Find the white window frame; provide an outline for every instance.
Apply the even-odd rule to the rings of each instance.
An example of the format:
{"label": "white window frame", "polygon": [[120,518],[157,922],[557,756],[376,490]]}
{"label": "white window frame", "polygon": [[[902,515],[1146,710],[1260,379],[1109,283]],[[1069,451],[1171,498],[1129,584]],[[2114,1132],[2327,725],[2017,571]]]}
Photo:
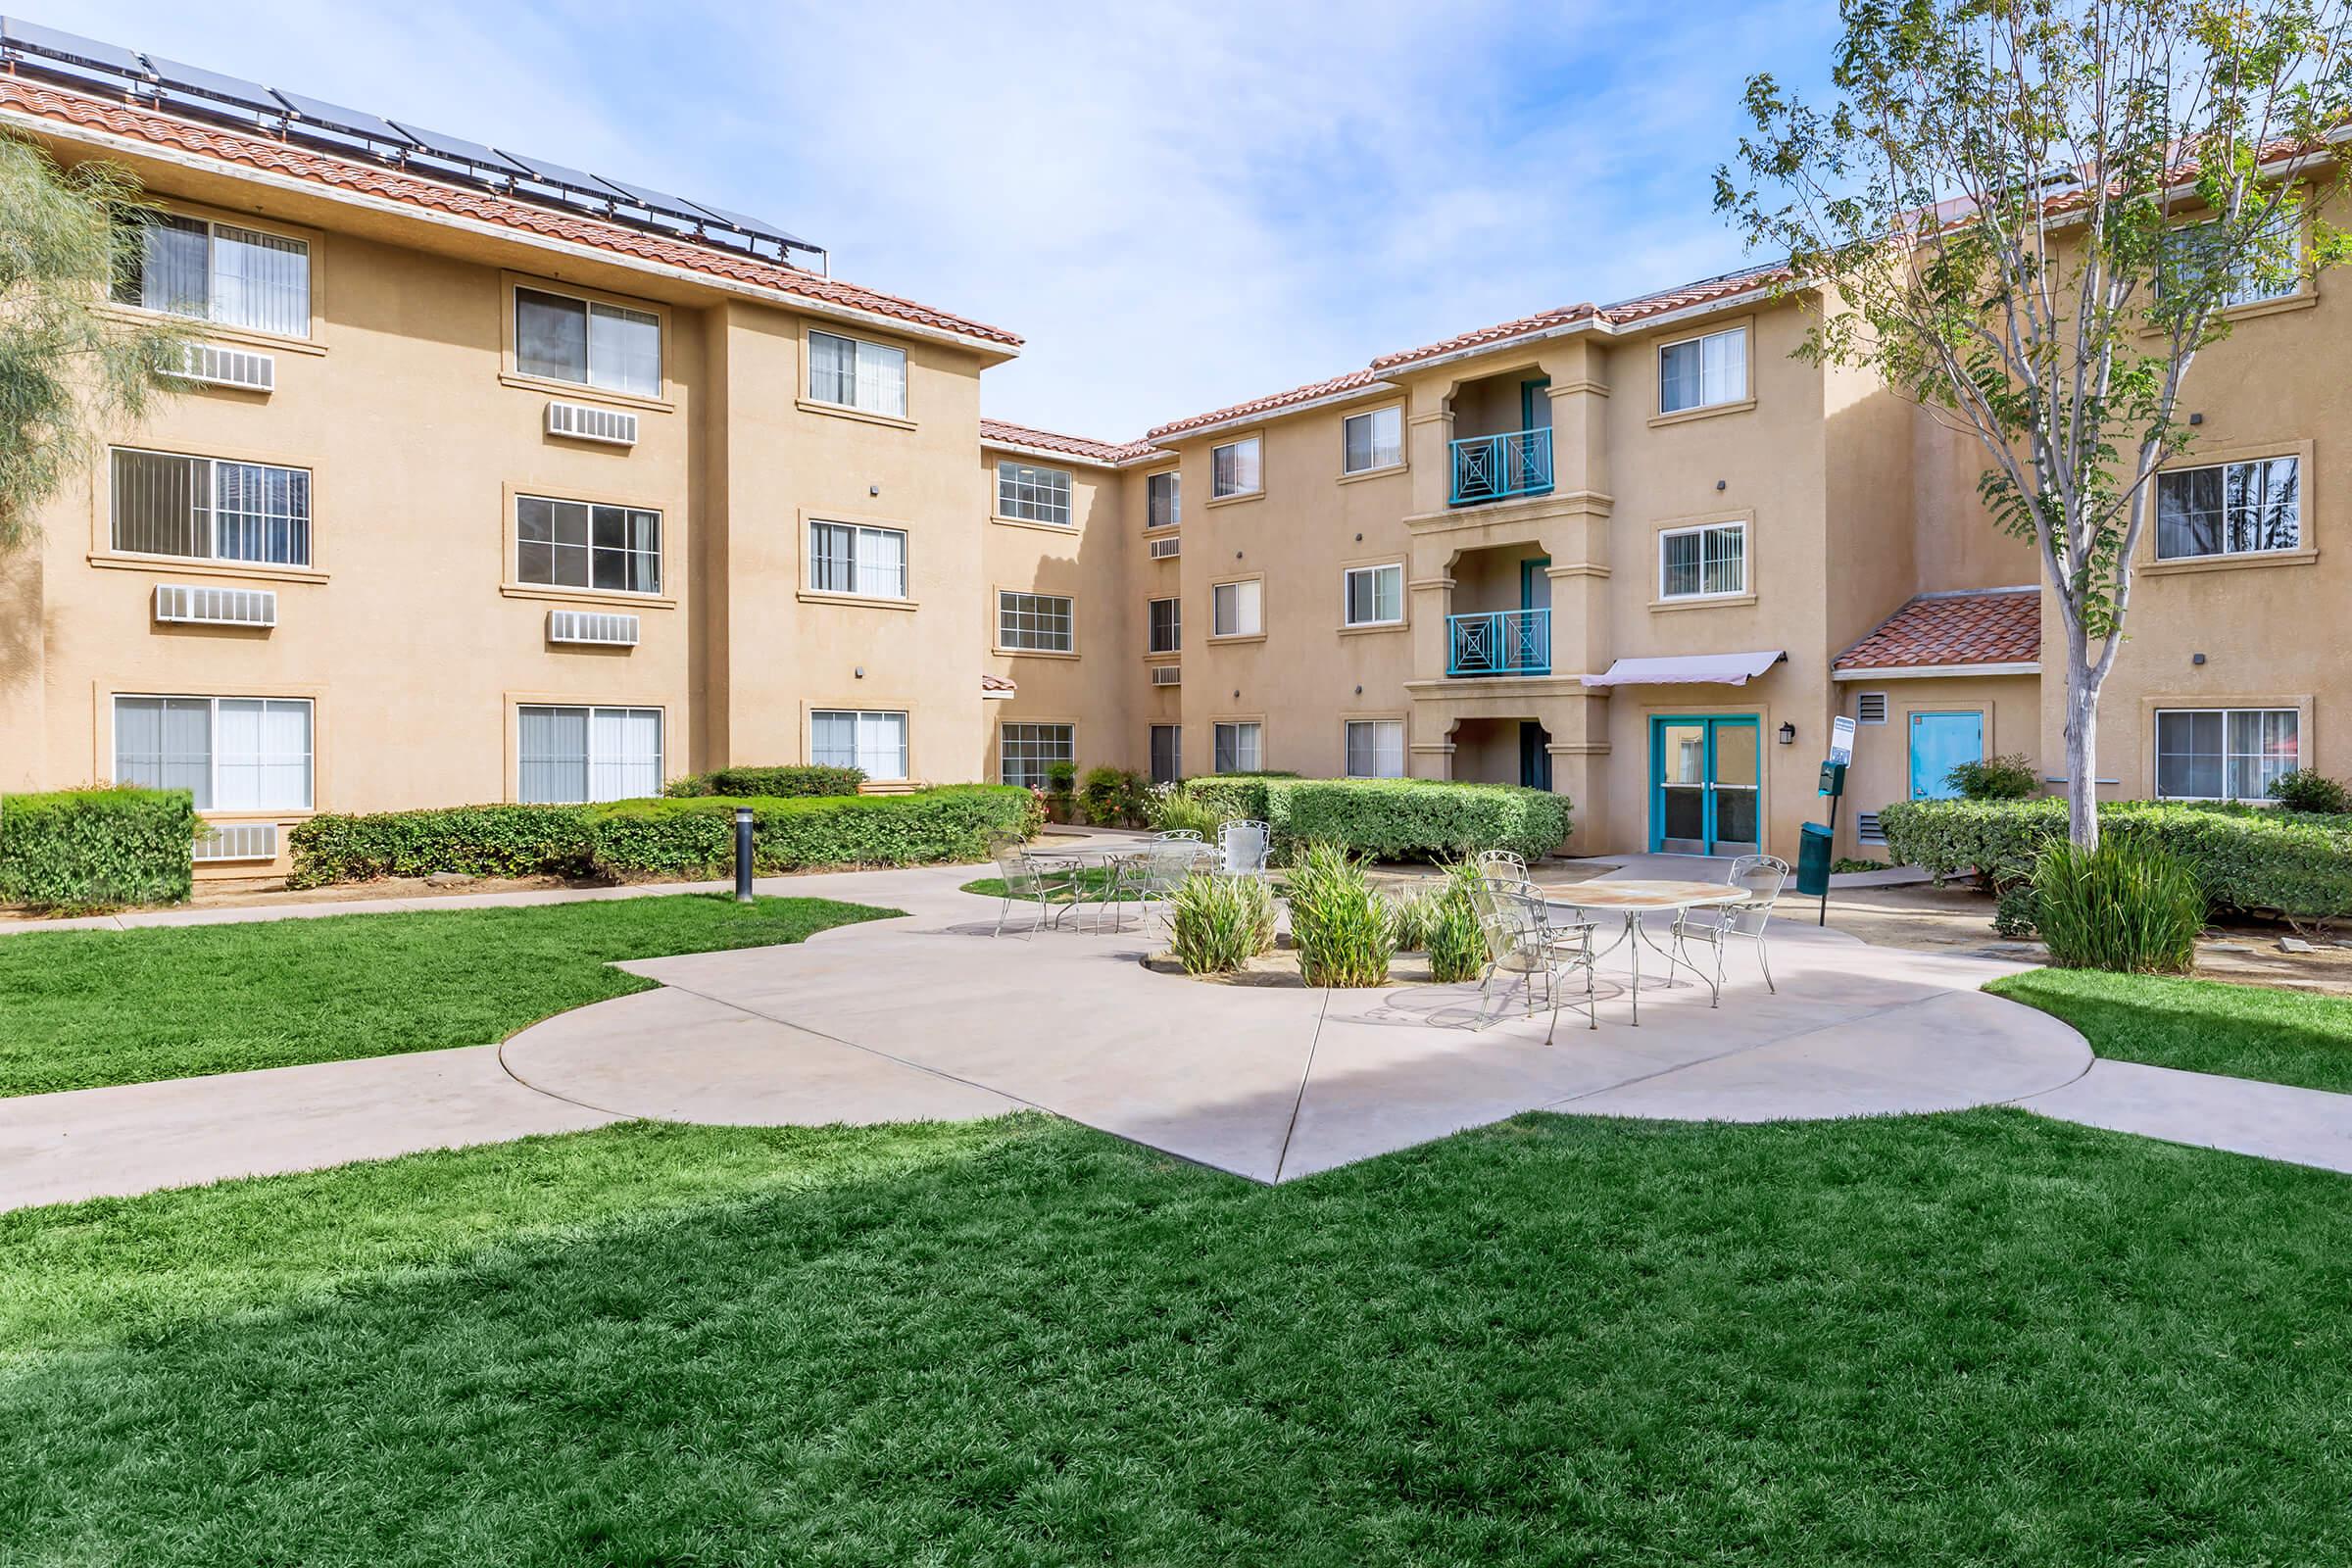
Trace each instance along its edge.
{"label": "white window frame", "polygon": [[[666,710],[662,707],[639,704],[589,704],[553,702],[514,704],[513,718],[515,749],[515,794],[518,804],[582,805],[659,796],[666,773],[668,733]],[[578,801],[529,801],[524,798],[522,786],[525,760],[522,748],[522,714],[530,710],[577,712],[588,715],[584,760],[587,787],[586,798]],[[601,713],[654,714],[656,725],[656,747],[652,786],[647,795],[598,795],[597,782],[600,760],[609,760],[599,757],[597,716]]]}
{"label": "white window frame", "polygon": [[[999,589],[997,595],[997,650],[1007,653],[1075,654],[1075,596],[1039,593],[1030,590]],[[1035,641],[1039,637],[1053,639],[1055,621],[1061,622],[1058,640]]]}
{"label": "white window frame", "polygon": [[[1177,527],[1181,521],[1181,470],[1168,469],[1146,476],[1147,527],[1154,529]],[[1153,488],[1166,481],[1167,514],[1164,518],[1153,516],[1154,499]]]}
{"label": "white window frame", "polygon": [[[116,784],[131,782],[123,778],[121,725],[122,706],[125,701],[199,704],[207,708],[206,797],[196,808],[201,811],[233,814],[279,811],[307,812],[315,809],[317,794],[316,763],[316,705],[312,699],[266,696],[219,696],[158,692],[117,692],[109,703],[110,752]],[[303,799],[297,804],[225,807],[220,805],[220,706],[223,703],[261,704],[265,711],[271,707],[299,708],[305,712],[305,742],[301,759],[304,782]]]}
{"label": "white window frame", "polygon": [[[512,290],[510,328],[513,332],[515,373],[537,379],[621,396],[660,400],[666,386],[666,323],[660,312],[591,297],[571,291],[531,283],[515,282]],[[525,293],[582,307],[583,355],[583,378],[524,368],[520,314]],[[609,317],[635,318],[650,322],[656,332],[653,376],[650,390],[598,379],[594,318],[601,313]]]}
{"label": "white window frame", "polygon": [[[1406,776],[1406,724],[1402,718],[1377,718],[1346,719],[1344,726],[1344,771],[1347,777],[1376,778],[1400,778]],[[1361,751],[1371,759],[1373,771],[1365,771],[1357,766],[1359,754],[1358,731],[1376,731],[1375,736]],[[1393,752],[1382,740],[1393,729],[1395,742]],[[1394,771],[1383,771],[1393,754]]]}
{"label": "white window frame", "polygon": [[[808,592],[845,595],[861,598],[905,600],[909,598],[911,567],[907,530],[870,525],[823,517],[809,517],[806,535],[808,558],[805,580]],[[897,540],[897,579],[895,591],[878,592],[863,585],[864,569],[861,547],[871,542],[877,545],[883,537]],[[849,576],[852,586],[847,589],[825,585],[819,581],[820,566],[839,558],[823,554],[819,549],[819,528],[846,530],[850,535]]]}
{"label": "white window frame", "polygon": [[[1211,640],[1248,638],[1265,635],[1263,578],[1246,578],[1211,585],[1212,610]],[[1236,620],[1244,599],[1249,598],[1253,604],[1255,612],[1250,625],[1246,628],[1227,626],[1226,604],[1229,591]],[[1247,597],[1240,591],[1247,587],[1254,592]]]}
{"label": "white window frame", "polygon": [[[1694,601],[1744,597],[1749,593],[1749,572],[1748,528],[1745,519],[1731,519],[1661,530],[1657,535],[1657,594],[1662,602],[1686,603]],[[1740,543],[1738,587],[1706,591],[1707,562],[1705,552],[1709,536],[1720,532],[1737,533]],[[1669,590],[1667,550],[1668,540],[1699,535],[1701,553],[1698,574],[1702,589],[1678,593]]]}
{"label": "white window frame", "polygon": [[1212,726],[1212,772],[1219,774],[1257,772],[1264,770],[1263,720],[1218,720]]}
{"label": "white window frame", "polygon": [[[1212,446],[1210,454],[1211,501],[1262,494],[1264,485],[1262,436],[1250,435]],[[1227,487],[1220,459],[1226,453],[1233,453],[1234,481],[1232,487]],[[1244,449],[1248,450],[1248,467],[1251,482],[1246,484],[1240,483]]]}
{"label": "white window frame", "polygon": [[[2231,269],[2231,288],[2214,301],[2213,310],[2223,312],[2297,298],[2305,292],[2305,281],[2300,271],[2304,245],[2301,202],[2289,199],[2272,220],[2293,227],[2297,276],[2284,289],[2274,292],[2249,293],[2244,291],[2265,287],[2258,279],[2247,277],[2238,268]],[[2217,217],[2169,225],[2160,242],[2161,251],[2167,253],[2222,220]],[[2164,296],[2167,265],[2156,268],[2156,292],[2160,303]],[[2159,263],[2170,263],[2170,254],[2162,254]]]}
{"label": "white window frame", "polygon": [[[891,418],[906,419],[909,398],[907,354],[905,348],[810,327],[808,339],[808,365],[803,378],[808,401],[826,407],[845,408]],[[821,337],[852,347],[850,383],[851,397],[846,401],[819,392],[816,381],[815,342]],[[896,389],[898,394],[895,408],[890,406],[886,395],[877,406],[858,400],[866,382],[862,361],[868,353],[884,357],[879,363],[886,367],[894,355],[897,362]],[[875,384],[886,388],[892,383],[878,373]]]}
{"label": "white window frame", "polygon": [[[1345,568],[1343,575],[1343,624],[1348,627],[1393,626],[1405,624],[1404,581],[1403,563],[1384,563],[1370,565]],[[1359,619],[1355,614],[1354,589],[1358,577],[1372,578],[1372,608],[1377,613]],[[1380,577],[1392,573],[1395,577],[1396,614],[1388,616],[1377,615],[1380,605]]]}
{"label": "white window frame", "polygon": [[[514,581],[518,585],[604,594],[623,594],[641,598],[660,598],[666,576],[664,514],[658,509],[589,501],[530,492],[517,492],[514,499]],[[654,585],[647,588],[598,586],[595,581],[598,554],[623,556],[625,567],[630,559],[650,553],[624,547],[617,552],[595,544],[596,514],[601,511],[622,513],[633,538],[637,517],[652,518]],[[526,502],[540,502],[550,506],[586,508],[588,544],[577,547],[547,541],[550,548],[551,579],[545,582],[524,576],[521,560],[524,541],[521,536],[522,508]],[[581,586],[553,581],[554,550],[585,549],[589,563],[589,582]]]}
{"label": "white window frame", "polygon": [[[1181,596],[1162,596],[1147,600],[1147,652],[1155,655],[1180,653],[1182,640]],[[1164,646],[1158,641],[1158,628],[1154,621],[1154,612],[1162,605],[1169,607],[1168,640]]]}
{"label": "white window frame", "polygon": [[[1068,721],[1047,720],[1005,720],[999,725],[999,774],[1001,783],[1045,789],[1052,762],[1066,761],[1076,765],[1075,724]],[[1046,756],[1042,753],[1031,754],[1027,749],[1044,743],[1044,736],[1035,734],[1021,736],[1020,743],[1025,749],[1021,760],[1036,763],[1034,783],[1027,776],[1030,770],[1025,766],[1015,778],[1013,766],[1014,730],[1043,732],[1061,731],[1060,748],[1066,755]]]}
{"label": "white window frame", "polygon": [[[1074,497],[1075,484],[1072,470],[1009,459],[1000,459],[997,466],[997,516],[1059,527],[1075,527]],[[1053,496],[1058,480],[1058,502]]]}
{"label": "white window frame", "polygon": [[[2156,512],[2153,549],[2158,562],[2221,560],[2226,558],[2291,554],[2305,549],[2304,497],[2307,474],[2299,452],[2284,452],[2161,468],[2154,477]],[[2292,543],[2252,548],[2233,548],[2228,495],[2230,469],[2259,468],[2267,489],[2270,466],[2280,463],[2291,464],[2295,493],[2295,537]],[[2224,497],[2220,515],[2221,549],[2213,552],[2170,554],[2165,553],[2164,492],[2168,481],[2183,481],[2200,472],[2220,472]]]}
{"label": "white window frame", "polygon": [[[1346,416],[1342,420],[1343,473],[1348,476],[1380,472],[1403,466],[1402,405],[1393,404]],[[1351,445],[1348,433],[1361,421],[1379,420],[1385,416],[1395,428],[1385,461],[1380,455],[1383,450],[1376,433],[1365,445],[1372,460],[1359,465],[1350,462]]]}
{"label": "white window frame", "polygon": [[[2303,766],[2304,749],[2300,708],[2295,706],[2183,707],[2156,708],[2151,725],[2151,795],[2160,800],[2233,802],[2254,805],[2272,804],[2269,795],[2259,792],[2250,796],[2230,794],[2231,762],[2242,760],[2265,760],[2266,754],[2255,752],[2235,752],[2230,749],[2231,720],[2240,715],[2290,715],[2295,721],[2296,752],[2288,771]],[[2218,757],[2224,793],[2211,796],[2163,794],[2160,787],[2165,754],[2162,745],[2166,718],[2208,714],[2221,715],[2224,746]]]}
{"label": "white window frame", "polygon": [[[1658,386],[1657,413],[1664,416],[1740,404],[1750,400],[1747,323],[1659,343],[1655,360]],[[1678,407],[1667,407],[1668,386],[1667,356],[1670,350],[1692,347],[1701,359],[1697,400]],[[1728,375],[1736,366],[1737,385],[1708,386],[1707,344],[1738,338],[1736,352],[1727,351],[1722,367]]]}
{"label": "white window frame", "polygon": [[[872,782],[905,782],[910,778],[911,723],[909,711],[898,710],[854,710],[812,709],[809,713],[809,759],[814,765],[856,766]],[[846,762],[833,754],[819,755],[815,736],[819,719],[851,719],[854,737],[852,759]],[[870,764],[886,756],[881,740],[869,745],[869,732],[875,737],[888,737],[895,747],[885,770]]]}
{"label": "white window frame", "polygon": [[[312,336],[315,304],[313,250],[309,239],[245,223],[218,220],[187,213],[165,211],[154,216],[178,223],[201,224],[206,234],[206,311],[202,314],[144,304],[143,300],[124,299],[121,294],[122,279],[115,279],[109,293],[114,303],[133,310],[280,338],[307,340]],[[301,255],[302,290],[299,331],[225,318],[220,314],[219,236],[222,229],[270,242],[268,247]],[[143,293],[147,261],[142,250],[140,279]]]}
{"label": "white window frame", "polygon": [[[229,562],[255,565],[309,567],[312,563],[312,535],[316,516],[315,477],[312,469],[285,465],[261,463],[123,445],[109,447],[105,473],[108,490],[108,543],[110,553],[146,556],[162,560]],[[205,555],[190,555],[135,550],[120,543],[122,499],[120,490],[120,471],[116,460],[117,454],[169,459],[206,467]],[[298,523],[301,549],[280,562],[266,556],[232,556],[220,554],[220,469],[225,466],[300,476],[304,510],[298,518],[288,514],[289,540]]]}

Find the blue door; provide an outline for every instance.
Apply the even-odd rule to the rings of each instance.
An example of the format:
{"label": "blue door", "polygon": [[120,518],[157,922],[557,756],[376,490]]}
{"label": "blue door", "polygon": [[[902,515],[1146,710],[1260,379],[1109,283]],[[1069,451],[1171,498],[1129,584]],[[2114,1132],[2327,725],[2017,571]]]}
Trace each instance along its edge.
{"label": "blue door", "polygon": [[1760,843],[1761,724],[1753,714],[1725,716],[1655,716],[1651,722],[1651,850],[1662,853],[1705,855],[1757,853]]}
{"label": "blue door", "polygon": [[1909,723],[1909,771],[1910,799],[1933,800],[1955,798],[1959,792],[1947,779],[1952,768],[1963,762],[1981,760],[1984,755],[1982,711],[1912,713]]}

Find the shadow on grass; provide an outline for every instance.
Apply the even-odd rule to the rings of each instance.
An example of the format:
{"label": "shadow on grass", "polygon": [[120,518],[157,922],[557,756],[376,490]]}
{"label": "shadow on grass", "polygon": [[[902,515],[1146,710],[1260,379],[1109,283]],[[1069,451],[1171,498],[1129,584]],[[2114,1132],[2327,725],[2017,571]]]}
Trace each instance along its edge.
{"label": "shadow on grass", "polygon": [[1990,983],[1986,990],[2050,1013],[2079,1029],[2099,1057],[2352,1094],[2352,1002],[2277,989],[2173,977],[2123,975],[2082,970],[2037,969]]}

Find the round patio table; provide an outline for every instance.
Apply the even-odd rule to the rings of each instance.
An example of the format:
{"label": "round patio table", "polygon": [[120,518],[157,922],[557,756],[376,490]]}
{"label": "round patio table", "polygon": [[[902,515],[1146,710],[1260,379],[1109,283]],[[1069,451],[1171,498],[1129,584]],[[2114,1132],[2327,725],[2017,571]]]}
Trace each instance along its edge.
{"label": "round patio table", "polygon": [[1641,916],[1649,911],[1683,911],[1690,908],[1746,903],[1747,890],[1722,883],[1675,880],[1604,879],[1574,885],[1568,898],[1545,893],[1547,905],[1589,911],[1623,912],[1624,930],[1593,957],[1596,961],[1621,946],[1629,947],[1633,981],[1629,989],[1634,1025],[1639,1027],[1639,993],[1642,985],[1641,953],[1644,946],[1669,962],[1666,978],[1653,984],[1674,985],[1673,972],[1677,964],[1690,969],[1694,976],[1708,984],[1713,1000],[1720,1001],[1714,979],[1668,948],[1658,945],[1643,929]]}
{"label": "round patio table", "polygon": [[[1106,915],[1115,921],[1115,928],[1124,931],[1124,909],[1121,898],[1128,870],[1145,857],[1146,851],[1133,847],[1029,851],[1029,859],[1067,866],[1073,873],[1080,868],[1102,868],[1106,874],[1098,892],[1102,906],[1097,910],[1095,928],[1099,932]],[[1061,915],[1057,912],[1049,915],[1049,922],[1058,929]],[[1078,905],[1074,902],[1066,908],[1075,908]]]}

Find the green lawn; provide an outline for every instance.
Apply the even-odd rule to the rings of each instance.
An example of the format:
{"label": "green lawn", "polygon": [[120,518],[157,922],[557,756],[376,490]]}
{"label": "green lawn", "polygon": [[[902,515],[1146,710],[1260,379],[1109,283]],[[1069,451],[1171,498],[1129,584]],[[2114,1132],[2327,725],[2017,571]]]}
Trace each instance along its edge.
{"label": "green lawn", "polygon": [[[1108,903],[1110,872],[1103,867],[1076,867],[1074,883],[1080,895],[1078,903]],[[984,877],[961,885],[960,890],[968,893],[1001,900],[1006,897],[1006,881],[1001,877]],[[1138,901],[1142,896],[1137,889],[1130,887],[1119,890],[1118,902]],[[1020,902],[1036,902],[1029,898]]]}
{"label": "green lawn", "polygon": [[2099,1056],[2325,1090],[2352,1093],[2352,1001],[2252,986],[2175,978],[2044,968],[1991,983],[1986,989],[2052,1013],[2082,1031]]}
{"label": "green lawn", "polygon": [[805,898],[762,898],[747,907],[719,895],[651,897],[512,908],[348,915],[228,925],[0,936],[0,1095],[20,1095],[489,1043],[561,1010],[648,988],[652,983],[606,966],[612,960],[797,942],[821,929],[898,912]]}
{"label": "green lawn", "polygon": [[1269,1191],[1038,1115],[968,1126],[779,1131],[645,1126],[0,1217],[0,1559],[29,1562],[409,1564],[2305,1564],[2352,1559],[2343,1476],[2352,1434],[2352,1190],[2341,1177],[2101,1133],[2012,1112],[1715,1128],[1535,1116]]}

